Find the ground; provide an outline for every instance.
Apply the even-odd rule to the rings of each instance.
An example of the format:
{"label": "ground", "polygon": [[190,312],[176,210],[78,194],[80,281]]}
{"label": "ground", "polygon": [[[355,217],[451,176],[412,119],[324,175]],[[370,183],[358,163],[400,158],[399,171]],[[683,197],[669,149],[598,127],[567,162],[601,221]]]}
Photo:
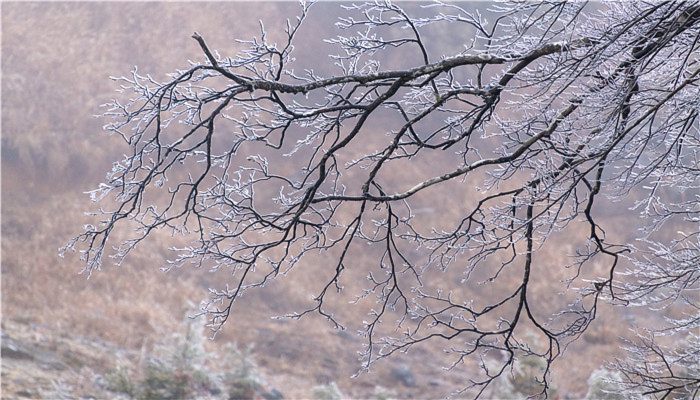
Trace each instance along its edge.
{"label": "ground", "polygon": [[[114,86],[108,76],[127,74],[133,64],[160,77],[202,54],[190,37],[194,30],[206,35],[211,46],[229,52],[241,47],[231,39],[253,35],[262,16],[271,27],[298,11],[293,3],[268,3],[252,6],[232,3],[2,3],[2,398],[113,398],[119,394],[109,391],[104,379],[122,363],[133,366],[166,337],[183,329],[182,321],[194,304],[206,297],[206,288],[221,278],[201,270],[178,270],[165,273],[159,270],[172,242],[166,235],[155,238],[120,267],[107,266],[89,276],[80,273],[83,267],[75,253],[60,259],[57,251],[86,223],[94,221],[82,214],[93,207],[84,193],[98,185],[113,161],[126,151],[119,139],[99,134],[104,121],[90,117],[114,95]],[[269,318],[307,305],[318,284],[307,277],[327,273],[323,259],[305,266],[310,274],[290,274],[282,284],[274,284],[243,299],[220,335],[205,344],[211,354],[222,354],[228,344],[249,348],[269,391],[275,388],[288,399],[309,398],[316,386],[335,382],[345,395],[357,398],[369,398],[382,386],[401,398],[441,398],[464,386],[473,364],[460,371],[444,371],[443,343],[430,344],[396,356],[353,379],[361,365],[357,356],[363,342],[356,334],[357,324],[339,332],[321,318],[312,317],[296,321]],[[625,332],[630,322],[613,312],[601,316],[586,335],[568,349],[552,377],[560,398],[581,398],[587,390],[586,380],[591,372],[621,352],[617,336]],[[533,293],[547,301],[559,295],[545,281]],[[360,323],[366,309],[344,307],[342,317]],[[536,255],[546,269],[562,265],[565,261],[544,253]],[[298,57],[318,57],[319,48],[301,46]],[[626,225],[611,218],[611,232]],[[328,11],[333,4],[320,6],[320,18]],[[361,281],[364,273],[359,270],[352,278]],[[337,305],[347,305],[347,298],[337,300]],[[441,218],[456,217],[445,211]]]}

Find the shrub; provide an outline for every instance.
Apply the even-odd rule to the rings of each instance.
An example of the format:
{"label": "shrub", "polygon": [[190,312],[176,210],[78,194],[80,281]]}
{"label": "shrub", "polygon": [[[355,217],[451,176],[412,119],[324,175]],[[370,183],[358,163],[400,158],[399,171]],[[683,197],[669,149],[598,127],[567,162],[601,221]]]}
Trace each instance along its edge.
{"label": "shrub", "polygon": [[585,399],[592,400],[622,400],[629,399],[629,393],[625,394],[625,391],[623,387],[620,383],[621,379],[620,373],[608,370],[604,368],[599,368],[592,372],[588,380],[589,389]]}
{"label": "shrub", "polygon": [[282,393],[274,389],[269,392],[265,390],[267,386],[251,356],[251,347],[241,351],[235,345],[230,345],[226,348],[223,372],[217,373],[207,365],[217,358],[217,354],[207,353],[204,344],[206,340],[205,325],[199,320],[186,319],[186,332],[173,334],[166,340],[156,345],[152,353],[146,356],[143,365],[139,368],[130,367],[124,363],[105,376],[107,389],[134,398],[146,400],[173,400],[203,398],[212,398],[230,400],[245,400],[261,398],[270,399],[283,399]]}
{"label": "shrub", "polygon": [[[545,373],[547,369],[547,360],[533,352],[532,345],[536,348],[541,340],[535,333],[528,331],[523,336],[523,341],[519,345],[521,351],[516,355],[511,371],[507,370],[492,383],[491,394],[492,398],[505,399],[527,399],[539,396],[545,390],[543,379]],[[547,397],[556,398],[556,389],[550,385],[546,391]],[[493,370],[500,367],[493,366],[489,369]]]}
{"label": "shrub", "polygon": [[216,381],[211,378],[212,374],[204,364],[206,353],[204,349],[204,325],[199,321],[188,319],[186,323],[186,330],[184,334],[180,333],[173,334],[168,340],[156,346],[152,355],[148,356],[143,369],[130,374],[128,367],[122,365],[106,376],[108,390],[123,393],[133,398],[148,400],[172,400],[199,397],[217,392]]}
{"label": "shrub", "polygon": [[130,397],[136,397],[136,386],[130,373],[128,368],[125,364],[121,364],[116,368],[105,376],[106,384],[107,389],[114,392],[127,394]]}
{"label": "shrub", "polygon": [[398,397],[395,391],[380,386],[376,386],[374,392],[372,399],[373,397],[373,400],[394,400]]}
{"label": "shrub", "polygon": [[234,346],[229,346],[227,353],[227,371],[223,376],[223,380],[228,396],[228,400],[241,400],[254,399],[257,394],[261,393],[264,386],[264,381],[257,373],[257,367],[253,361],[251,355],[251,347],[241,351]]}
{"label": "shrub", "polygon": [[312,395],[313,399],[318,400],[343,400],[344,396],[334,381],[330,383],[323,385],[319,385],[312,388]]}

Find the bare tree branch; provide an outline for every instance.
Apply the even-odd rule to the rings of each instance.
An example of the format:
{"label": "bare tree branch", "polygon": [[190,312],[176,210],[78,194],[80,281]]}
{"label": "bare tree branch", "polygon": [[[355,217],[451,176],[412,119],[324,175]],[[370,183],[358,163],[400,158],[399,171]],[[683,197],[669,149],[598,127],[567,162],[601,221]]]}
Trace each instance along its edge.
{"label": "bare tree branch", "polygon": [[[487,17],[454,4],[433,3],[409,12],[387,1],[345,7],[337,26],[345,33],[326,41],[339,49],[332,57],[337,73],[325,78],[292,56],[311,8],[303,4],[300,17],[287,23],[282,45],[269,42],[265,30],[238,56],[222,57],[197,32],[192,35],[204,54],[203,60],[171,75],[165,83],[134,73],[114,79],[133,96],[124,105],[116,99],[106,111],[107,131],[123,136],[131,152],[119,161],[91,197],[112,207],[95,213],[101,221],[67,244],[67,250],[80,246],[87,274],[100,267],[107,252],[119,262],[158,229],[195,238],[190,246],[176,250],[168,268],[191,263],[229,271],[231,281],[212,291],[204,310],[217,330],[229,319],[236,299],[250,289],[263,286],[319,252],[335,256],[331,279],[319,280],[313,307],[288,315],[294,319],[317,313],[341,329],[328,296],[342,289],[341,280],[348,269],[366,271],[368,285],[359,299],[375,296],[379,304],[364,323],[364,365],[431,340],[449,342],[452,368],[493,355],[500,361],[496,367],[481,362],[482,372],[465,385],[477,398],[520,359],[535,356],[545,361],[539,395],[547,397],[551,367],[568,343],[582,335],[596,316],[601,300],[627,306],[686,307],[688,319],[670,321],[666,328],[680,334],[699,329],[700,187],[698,111],[700,107],[700,6],[695,2],[589,4],[551,1],[535,3],[519,2],[491,5]],[[661,398],[682,389],[697,394],[697,379],[677,375],[672,364],[641,370],[649,358],[670,359],[651,339],[644,339],[637,364],[618,363],[634,390]],[[538,252],[564,231],[576,248],[569,267],[575,272],[562,284],[563,296],[547,305],[532,292],[542,268],[557,268]],[[628,197],[634,198],[633,215],[645,224],[639,236],[614,239],[606,235],[605,209]],[[446,188],[468,199],[447,223],[418,217],[415,209],[442,203],[438,193]],[[499,293],[488,299],[476,298],[462,287],[424,277],[453,269],[463,272],[465,288],[489,285]],[[436,37],[440,29],[472,31],[461,52],[446,54]],[[381,254],[373,265],[358,265],[350,254],[376,248]],[[134,234],[110,252],[112,235],[120,227]],[[400,171],[417,162],[430,166],[413,177]],[[527,331],[546,344],[543,349],[526,342]],[[381,67],[393,56],[404,63],[399,69]],[[599,262],[606,266],[602,274],[591,271]],[[394,336],[384,333],[394,319]]]}

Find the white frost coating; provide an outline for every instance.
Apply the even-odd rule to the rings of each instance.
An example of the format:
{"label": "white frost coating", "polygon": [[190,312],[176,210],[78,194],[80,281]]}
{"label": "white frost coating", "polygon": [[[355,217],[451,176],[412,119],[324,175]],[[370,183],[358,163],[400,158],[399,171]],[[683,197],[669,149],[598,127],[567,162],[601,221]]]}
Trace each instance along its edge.
{"label": "white frost coating", "polygon": [[[312,7],[302,5],[299,18],[288,23],[272,43],[261,22],[258,38],[238,42],[248,47],[236,55],[218,54],[199,33],[193,36],[203,54],[161,83],[136,71],[115,79],[125,96],[106,105],[107,131],[123,137],[129,149],[90,197],[104,208],[66,248],[80,247],[87,274],[100,267],[104,253],[119,262],[158,229],[192,238],[192,245],[176,249],[166,268],[191,265],[226,271],[230,280],[211,290],[207,311],[215,328],[227,322],[235,300],[248,290],[260,289],[294,268],[303,275],[311,254],[321,254],[328,268],[307,280],[316,283],[310,307],[288,315],[294,319],[317,313],[339,329],[344,326],[329,293],[340,293],[347,276],[363,285],[353,303],[376,302],[363,321],[364,365],[429,341],[445,342],[447,367],[460,368],[470,361],[482,367],[481,375],[469,369],[464,395],[478,395],[516,363],[538,359],[542,366],[539,394],[547,394],[549,374],[567,344],[585,334],[604,300],[620,306],[641,308],[665,323],[647,327],[683,337],[700,328],[698,293],[700,281],[700,134],[698,126],[700,6],[696,3],[615,2],[594,4],[561,1],[479,4],[476,11],[456,4],[422,4],[416,16],[393,3],[378,1],[339,7],[338,31],[324,41],[335,48],[324,68],[293,54]],[[697,352],[657,345],[641,327],[630,360],[617,362],[627,393],[685,394],[697,390],[700,380],[682,360],[697,360]],[[536,290],[544,268],[550,268],[552,281],[564,280],[543,305]],[[622,228],[613,218],[627,207],[631,217]],[[116,230],[126,239],[111,251]],[[643,360],[659,356],[663,361],[652,365]],[[471,296],[484,288],[494,296]],[[522,326],[532,327],[534,336],[521,333]],[[682,310],[664,319],[666,309]],[[322,37],[303,46],[324,43]]]}

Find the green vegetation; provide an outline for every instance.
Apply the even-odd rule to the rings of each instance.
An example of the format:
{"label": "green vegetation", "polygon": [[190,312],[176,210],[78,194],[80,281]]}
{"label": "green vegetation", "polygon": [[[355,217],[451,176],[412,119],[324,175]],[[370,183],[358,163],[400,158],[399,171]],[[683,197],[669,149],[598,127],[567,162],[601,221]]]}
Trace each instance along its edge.
{"label": "green vegetation", "polygon": [[343,400],[344,396],[334,381],[330,383],[323,385],[315,386],[312,390],[312,395],[314,400]]}
{"label": "green vegetation", "polygon": [[250,356],[250,350],[242,351],[233,346],[228,349],[225,362],[225,373],[219,374],[209,365],[218,355],[207,353],[204,344],[206,339],[204,326],[200,321],[188,319],[185,332],[175,334],[155,347],[153,354],[148,355],[140,367],[132,368],[122,364],[106,376],[108,390],[124,394],[131,398],[150,400],[174,400],[188,398],[224,398],[228,400],[241,399],[253,399],[265,394],[264,385]]}
{"label": "green vegetation", "polygon": [[[546,361],[539,356],[531,355],[525,355],[516,359],[515,364],[511,372],[507,371],[496,380],[493,387],[492,394],[496,398],[519,399],[526,399],[539,396],[544,390],[544,385],[542,378],[546,368]],[[550,386],[547,390],[548,397],[552,398],[556,398],[556,389]]]}
{"label": "green vegetation", "polygon": [[247,399],[254,398],[256,393],[260,393],[263,389],[264,383],[258,372],[257,367],[252,359],[250,348],[243,350],[239,350],[234,346],[230,346],[227,352],[227,371],[223,376],[223,381],[229,400],[238,399]]}
{"label": "green vegetation", "polygon": [[631,398],[630,393],[626,393],[620,383],[622,378],[620,373],[608,370],[604,368],[599,368],[592,372],[592,373],[588,380],[589,390],[586,396],[586,400],[623,400]]}
{"label": "green vegetation", "polygon": [[557,389],[550,386],[545,389],[545,385],[544,380],[548,365],[547,360],[537,354],[536,349],[542,347],[541,338],[531,331],[527,331],[523,336],[522,341],[519,345],[521,351],[516,356],[512,365],[512,369],[504,371],[504,373],[494,381],[494,385],[492,391],[492,396],[496,398],[513,399],[526,399],[540,396],[546,391],[547,396],[551,398],[556,398]]}

